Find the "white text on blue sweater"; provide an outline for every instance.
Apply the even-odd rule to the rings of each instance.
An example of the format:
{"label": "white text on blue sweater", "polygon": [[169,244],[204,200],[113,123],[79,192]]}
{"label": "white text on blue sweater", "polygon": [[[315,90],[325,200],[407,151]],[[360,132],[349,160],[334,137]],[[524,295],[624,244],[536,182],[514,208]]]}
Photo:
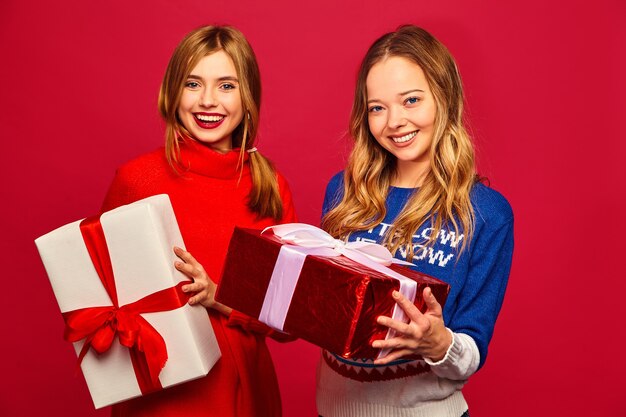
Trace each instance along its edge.
{"label": "white text on blue sweater", "polygon": [[[436,265],[440,267],[446,267],[450,260],[454,259],[456,252],[455,250],[463,239],[465,234],[456,235],[456,232],[444,229],[440,230],[437,235],[437,249],[415,242],[425,242],[430,239],[434,229],[429,227],[422,230],[413,236],[413,252],[414,250],[413,264],[417,261],[425,261],[432,265]],[[378,243],[393,224],[381,223],[365,232],[372,237],[357,237],[356,241],[362,241]],[[406,259],[407,255],[406,247],[399,248],[399,254],[401,258]]]}

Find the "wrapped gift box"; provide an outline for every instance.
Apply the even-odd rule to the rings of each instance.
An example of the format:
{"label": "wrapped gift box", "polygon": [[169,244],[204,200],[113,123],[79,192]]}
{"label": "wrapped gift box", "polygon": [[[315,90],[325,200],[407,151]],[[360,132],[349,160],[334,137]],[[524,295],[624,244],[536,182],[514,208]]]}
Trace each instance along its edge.
{"label": "wrapped gift box", "polygon": [[[205,308],[198,306],[190,306],[183,297],[172,297],[173,293],[184,297],[179,288],[190,280],[173,267],[176,257],[172,249],[174,245],[185,248],[168,195],[157,195],[104,213],[100,217],[68,224],[35,240],[60,308],[66,319],[72,314],[110,309],[117,311],[116,323],[122,321],[119,311],[129,310],[149,300],[151,304],[147,313],[145,307],[139,308],[139,321],[147,321],[149,329],[140,329],[143,335],[154,329],[165,342],[167,360],[152,385],[143,383],[140,373],[141,361],[132,356],[142,355],[118,342],[122,340],[117,333],[108,350],[98,354],[90,347],[81,359],[81,367],[96,409],[160,389],[205,376],[220,357],[220,351]],[[106,282],[103,277],[101,261],[93,257],[94,250],[104,258],[109,257],[113,290],[105,288]],[[106,333],[106,329],[98,335],[91,335],[74,343],[77,354],[83,353],[83,343],[93,337],[92,345]],[[95,224],[100,237],[87,234],[80,225]],[[169,295],[170,301],[157,300],[155,309],[155,292],[158,296]],[[86,245],[90,235],[95,243]],[[112,308],[116,297],[119,309]],[[99,250],[92,249],[93,245],[100,246]],[[142,373],[150,380],[148,371]]]}
{"label": "wrapped gift box", "polygon": [[[240,312],[259,319],[275,328],[305,340],[346,358],[374,359],[381,352],[371,347],[371,341],[386,338],[388,328],[375,323],[379,315],[391,316],[396,304],[391,295],[392,291],[399,290],[400,284],[399,280],[365,266],[343,256],[306,256],[295,285],[282,328],[267,321],[262,313],[268,289],[282,245],[281,239],[271,233],[263,234],[258,230],[236,228],[230,243],[222,277],[217,291],[216,300]],[[415,304],[423,313],[425,306],[422,296],[424,287],[430,286],[437,300],[443,305],[449,291],[449,284],[399,265],[390,265],[390,269],[417,282]],[[280,285],[272,291],[282,292],[288,285]]]}

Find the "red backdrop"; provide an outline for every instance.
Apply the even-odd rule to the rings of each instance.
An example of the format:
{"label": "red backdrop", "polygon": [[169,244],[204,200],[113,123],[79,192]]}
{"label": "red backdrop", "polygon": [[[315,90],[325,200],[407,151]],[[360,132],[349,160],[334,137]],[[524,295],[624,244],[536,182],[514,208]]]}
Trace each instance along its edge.
{"label": "red backdrop", "polygon": [[[624,317],[624,221],[624,142],[626,7],[624,1],[499,1],[467,2],[462,0],[313,2],[296,5],[291,1],[107,1],[97,6],[85,1],[23,2],[4,0],[0,5],[0,124],[2,128],[2,276],[1,305],[3,333],[0,349],[0,416],[104,416],[109,410],[94,411],[81,374],[75,374],[74,350],[61,339],[63,323],[32,239],[59,226],[97,211],[117,165],[162,144],[162,126],[156,111],[157,90],[171,51],[187,31],[206,23],[230,23],[241,29],[252,43],[260,63],[264,89],[260,147],[290,180],[301,220],[317,225],[325,182],[344,165],[349,144],[344,140],[358,62],[373,39],[405,22],[422,25],[443,41],[457,58],[465,85],[481,172],[510,200],[516,214],[516,248],[509,289],[485,366],[464,389],[474,416],[624,416],[623,396],[622,321]],[[286,416],[314,416],[315,348],[301,341],[285,345],[271,344],[280,379]]]}

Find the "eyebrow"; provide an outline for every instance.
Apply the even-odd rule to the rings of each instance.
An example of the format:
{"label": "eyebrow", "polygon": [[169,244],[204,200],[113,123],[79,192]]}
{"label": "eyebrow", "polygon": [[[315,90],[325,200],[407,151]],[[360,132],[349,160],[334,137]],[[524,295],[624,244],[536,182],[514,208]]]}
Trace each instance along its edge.
{"label": "eyebrow", "polygon": [[[225,76],[218,78],[217,81],[233,81],[238,83],[239,81],[237,77],[231,76]],[[196,80],[203,81],[203,77],[191,74],[186,78]]]}
{"label": "eyebrow", "polygon": [[402,96],[415,92],[419,92],[424,93],[424,90],[418,89],[412,89],[414,90],[409,90],[398,95]]}
{"label": "eyebrow", "polygon": [[[404,96],[411,93],[418,92],[424,93],[424,90],[418,89],[413,89],[405,92],[399,93],[398,96]],[[378,99],[371,99],[366,102],[369,104],[375,102],[380,102],[380,100]]]}

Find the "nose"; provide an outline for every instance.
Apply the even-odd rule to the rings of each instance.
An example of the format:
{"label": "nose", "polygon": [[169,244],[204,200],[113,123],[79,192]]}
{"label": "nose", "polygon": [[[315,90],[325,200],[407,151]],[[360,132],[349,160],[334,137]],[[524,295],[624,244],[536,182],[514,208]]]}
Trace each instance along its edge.
{"label": "nose", "polygon": [[216,101],[213,90],[209,88],[204,88],[200,97],[199,104],[203,107],[209,108],[214,106],[216,105]]}
{"label": "nose", "polygon": [[388,111],[388,117],[387,124],[389,128],[393,129],[397,129],[406,126],[407,122],[403,109],[395,106],[391,106]]}

